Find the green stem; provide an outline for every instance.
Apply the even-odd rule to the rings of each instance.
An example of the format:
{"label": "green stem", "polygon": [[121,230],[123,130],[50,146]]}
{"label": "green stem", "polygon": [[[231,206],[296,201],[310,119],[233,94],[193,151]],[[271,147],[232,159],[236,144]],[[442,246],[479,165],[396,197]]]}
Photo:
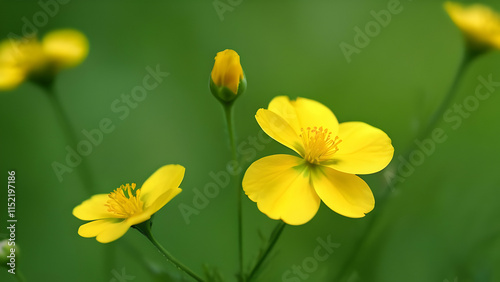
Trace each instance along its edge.
{"label": "green stem", "polygon": [[183,271],[197,281],[204,282],[204,280],[190,269],[181,262],[174,257],[155,239],[151,232],[151,221],[150,220],[134,226],[137,229],[152,243],[163,256],[177,268]]}
{"label": "green stem", "polygon": [[[47,96],[62,130],[65,136],[66,142],[68,142],[70,146],[77,146],[78,140],[70,123],[70,120],[59,99],[55,90],[53,81],[49,81],[51,82],[38,84],[47,92]],[[89,196],[94,194],[95,188],[92,176],[86,160],[81,160],[80,167],[74,169],[76,169],[82,182],[83,187]],[[109,269],[113,269],[115,266],[115,254],[113,245],[110,245],[103,248],[106,265],[103,269],[104,271],[104,277],[108,277],[109,273]]]}
{"label": "green stem", "polygon": [[273,249],[276,243],[280,237],[286,225],[284,222],[280,221],[275,227],[270,237],[268,246],[267,247],[261,257],[260,257],[258,261],[251,271],[249,275],[247,280],[251,282],[252,279],[258,271],[262,264]]}
{"label": "green stem", "polygon": [[[237,210],[238,232],[238,254],[239,272],[240,280],[243,281],[245,276],[243,272],[243,232],[242,221],[243,223],[242,214],[242,190],[238,184],[238,178],[236,174],[232,172],[234,186],[237,191]],[[238,161],[237,156],[235,141],[235,137],[233,121],[233,103],[226,103],[228,104],[223,104],[227,126],[228,134],[231,150],[233,165],[237,165]]]}
{"label": "green stem", "polygon": [[[424,129],[417,134],[416,139],[423,140],[429,136],[443,116],[444,112],[449,109],[451,103],[456,95],[458,86],[469,64],[474,58],[480,54],[466,49],[453,80],[453,81],[448,91],[439,106],[428,121]],[[340,268],[340,271],[337,276],[333,281],[339,281],[347,275],[352,268],[359,254],[366,243],[367,235],[371,233],[377,222],[385,203],[389,197],[389,187],[393,188],[400,182],[393,183],[391,180],[385,183],[385,189],[382,189],[383,193],[377,200],[379,208],[377,212],[375,212],[369,217],[367,225],[362,233],[363,234],[357,241],[354,246],[355,246],[349,257]],[[414,142],[403,155],[405,160],[417,148]]]}
{"label": "green stem", "polygon": [[[45,87],[44,89],[47,91],[48,97],[57,119],[65,135],[66,141],[71,146],[77,146],[78,140],[70,123],[70,121],[60,101],[57,96],[57,94],[53,87]],[[93,180],[89,169],[85,160],[82,160],[81,164],[79,169],[77,169],[83,184],[84,188],[89,195],[93,195]]]}
{"label": "green stem", "polygon": [[[467,49],[464,54],[458,67],[458,69],[454,77],[451,85],[441,103],[430,118],[427,123],[423,130],[421,130],[419,134],[415,137],[420,140],[427,138],[436,127],[436,126],[442,119],[444,114],[449,108],[451,103],[456,95],[458,86],[470,62],[479,54],[471,51]],[[412,145],[406,152],[405,156],[407,156],[418,147],[413,142]]]}

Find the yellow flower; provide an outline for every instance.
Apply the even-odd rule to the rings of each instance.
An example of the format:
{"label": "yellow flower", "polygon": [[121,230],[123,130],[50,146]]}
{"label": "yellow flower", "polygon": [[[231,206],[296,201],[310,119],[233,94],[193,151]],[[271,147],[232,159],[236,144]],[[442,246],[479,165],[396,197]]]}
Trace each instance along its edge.
{"label": "yellow flower", "polygon": [[25,38],[21,40],[10,39],[0,42],[0,90],[9,90],[15,88],[24,81],[30,79],[33,81],[43,84],[52,82],[55,75],[62,69],[76,66],[84,60],[88,53],[88,42],[85,36],[78,31],[69,29],[52,31],[44,37],[41,43],[35,38]]}
{"label": "yellow flower", "polygon": [[82,220],[92,221],[81,226],[78,231],[79,235],[86,238],[95,237],[100,243],[107,243],[115,240],[123,236],[130,227],[146,221],[174,197],[182,191],[179,186],[183,179],[185,168],[179,165],[166,165],[157,170],[154,174],[147,179],[140,189],[136,189],[136,183],[123,185],[109,194],[96,194],[73,209],[73,215]]}
{"label": "yellow flower", "polygon": [[9,90],[15,88],[26,79],[29,75],[42,69],[46,62],[42,49],[38,41],[34,39],[26,39],[23,41],[19,41],[11,39],[0,42],[0,90]]}
{"label": "yellow flower", "polygon": [[240,56],[233,50],[227,49],[216,54],[214,66],[211,73],[210,88],[213,94],[219,99],[225,102],[229,102],[233,100],[244,92],[246,88],[246,80],[240,61]]}
{"label": "yellow flower", "polygon": [[270,103],[268,109],[259,109],[256,115],[257,121],[264,132],[277,141],[295,151],[300,157],[282,154],[265,157],[254,162],[245,173],[243,181],[243,189],[252,201],[256,202],[260,211],[273,219],[281,219],[288,224],[295,225],[304,224],[314,217],[319,208],[321,200],[332,210],[344,216],[356,218],[362,217],[374,208],[374,197],[369,187],[357,174],[369,174],[377,172],[386,167],[392,159],[394,150],[389,137],[381,130],[362,122],[347,122],[339,124],[334,114],[325,106],[318,102],[303,98],[291,101],[285,95],[273,99]]}
{"label": "yellow flower", "polygon": [[464,34],[471,46],[478,49],[493,48],[500,49],[500,15],[498,14],[488,7],[480,4],[476,4],[466,7],[458,3],[450,2],[445,2],[445,9],[453,21]]}
{"label": "yellow flower", "polygon": [[53,31],[44,36],[42,43],[43,49],[46,55],[53,64],[57,66],[57,68],[66,68],[73,67],[81,63],[86,58],[89,49],[89,45],[86,37],[79,31],[71,29],[65,29],[61,30]]}

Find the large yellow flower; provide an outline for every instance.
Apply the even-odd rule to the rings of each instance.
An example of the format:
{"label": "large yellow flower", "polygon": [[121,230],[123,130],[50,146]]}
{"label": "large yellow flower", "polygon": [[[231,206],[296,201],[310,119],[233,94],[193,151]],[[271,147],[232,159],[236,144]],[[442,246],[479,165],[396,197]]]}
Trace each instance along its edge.
{"label": "large yellow flower", "polygon": [[472,47],[481,49],[488,48],[493,48],[500,49],[500,15],[498,14],[488,7],[480,4],[476,4],[468,6],[467,7],[461,4],[452,2],[445,2],[445,8],[451,18],[464,34]]}
{"label": "large yellow flower", "polygon": [[389,137],[381,130],[362,122],[347,122],[339,124],[334,114],[325,106],[318,102],[303,98],[291,101],[285,95],[273,99],[270,103],[268,109],[259,109],[255,117],[260,126],[269,136],[298,153],[300,157],[282,154],[265,157],[254,162],[245,173],[243,181],[243,189],[252,201],[256,202],[259,210],[273,219],[281,219],[288,224],[295,225],[304,224],[314,217],[319,208],[321,200],[332,210],[344,216],[356,218],[362,217],[374,208],[375,200],[369,187],[357,174],[369,174],[377,172],[386,167],[392,159],[394,150]]}
{"label": "large yellow flower", "polygon": [[79,235],[86,238],[95,237],[100,243],[107,243],[115,240],[123,236],[130,227],[146,221],[174,197],[182,191],[179,186],[183,179],[185,170],[183,166],[177,165],[166,165],[157,170],[154,174],[147,179],[140,189],[136,189],[136,183],[122,185],[109,194],[96,194],[73,209],[73,215],[82,220],[93,221],[80,226],[78,232]]}

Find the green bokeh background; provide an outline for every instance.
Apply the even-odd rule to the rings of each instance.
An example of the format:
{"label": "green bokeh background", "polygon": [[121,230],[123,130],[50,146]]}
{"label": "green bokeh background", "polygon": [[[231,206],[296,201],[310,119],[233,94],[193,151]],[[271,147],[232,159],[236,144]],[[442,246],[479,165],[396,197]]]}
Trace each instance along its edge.
{"label": "green bokeh background", "polygon": [[[402,9],[348,64],[339,46],[342,41],[354,45],[355,26],[363,28],[374,18],[369,12],[387,9],[388,1],[243,1],[220,19],[211,1],[74,1],[59,6],[59,12],[38,30],[41,35],[53,29],[69,27],[78,29],[87,35],[91,46],[88,58],[79,67],[59,73],[56,84],[57,93],[80,140],[86,140],[80,131],[97,128],[103,118],[111,119],[116,128],[84,159],[94,179],[93,191],[106,194],[121,184],[131,182],[142,183],[163,164],[180,163],[187,169],[182,186],[183,192],[156,214],[153,232],[169,251],[198,273],[202,273],[204,263],[217,268],[228,281],[234,281],[237,268],[236,211],[235,192],[230,184],[187,224],[178,207],[182,203],[192,206],[194,191],[213,181],[208,173],[225,171],[230,155],[221,107],[208,91],[208,79],[216,52],[229,48],[239,52],[249,87],[234,107],[238,145],[261,132],[253,114],[277,95],[300,96],[317,100],[331,108],[341,122],[359,120],[383,129],[392,139],[396,158],[413,143],[416,135],[438,106],[451,84],[464,48],[461,34],[445,13],[440,1],[400,1]],[[282,281],[283,273],[313,255],[319,237],[341,245],[307,277],[307,281],[332,281],[359,243],[359,238],[365,239],[346,281],[500,281],[500,227],[499,120],[499,89],[455,129],[442,120],[437,126],[445,131],[448,138],[390,194],[389,200],[362,219],[344,218],[322,205],[315,218],[303,226],[288,226],[256,281]],[[17,219],[16,240],[22,251],[17,264],[29,281],[113,281],[115,272],[133,276],[135,281],[155,281],[147,266],[182,277],[136,230],[130,230],[118,241],[105,245],[78,236],[77,229],[83,223],[71,215],[72,208],[88,197],[77,171],[65,174],[63,182],[58,181],[51,167],[53,161],[64,162],[68,143],[45,93],[36,85],[25,83],[18,88],[0,95],[0,171],[6,188],[8,170],[16,170]],[[245,263],[254,263],[263,242],[259,235],[268,236],[276,223],[259,212],[255,204],[245,197],[244,202]],[[113,101],[142,83],[147,66],[156,67],[171,74],[122,120],[109,108]],[[461,103],[474,92],[479,74],[500,82],[500,52],[492,52],[475,60],[466,71],[452,103]],[[36,1],[11,1],[1,0],[0,37],[6,38],[10,32],[21,34],[23,16],[32,21],[33,15],[42,9]],[[252,161],[271,154],[292,152],[275,141],[253,149]],[[377,199],[382,194],[385,171],[374,175],[363,177],[370,185]],[[1,190],[0,234],[6,235],[6,189]],[[4,268],[0,273],[0,281],[16,281]],[[378,218],[372,232],[366,232],[367,223],[374,215]],[[498,1],[483,1],[500,11]]]}

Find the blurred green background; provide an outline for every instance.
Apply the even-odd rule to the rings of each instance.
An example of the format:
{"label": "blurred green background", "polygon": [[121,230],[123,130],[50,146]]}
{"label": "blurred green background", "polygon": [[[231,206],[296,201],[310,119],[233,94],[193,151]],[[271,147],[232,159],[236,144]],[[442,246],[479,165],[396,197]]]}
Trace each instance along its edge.
{"label": "blurred green background", "polygon": [[[385,10],[391,1],[241,1],[219,16],[211,1],[67,1],[39,30],[40,36],[53,29],[70,27],[81,30],[90,40],[90,55],[80,66],[60,73],[56,83],[57,93],[80,140],[86,140],[80,131],[97,128],[103,118],[110,118],[116,127],[85,159],[94,180],[93,192],[107,193],[127,182],[143,183],[159,166],[172,163],[182,164],[187,170],[182,186],[183,192],[156,214],[152,233],[171,253],[198,273],[202,273],[204,264],[217,268],[227,281],[234,281],[237,268],[236,193],[230,184],[186,223],[178,206],[182,203],[193,206],[194,191],[213,181],[209,173],[225,171],[230,155],[221,107],[208,91],[208,80],[216,52],[229,48],[238,51],[248,82],[248,90],[235,104],[235,118],[238,144],[260,134],[260,129],[254,118],[255,112],[277,95],[300,96],[317,100],[331,108],[341,122],[359,120],[383,129],[392,139],[396,158],[412,144],[417,133],[439,105],[452,81],[464,49],[461,35],[444,11],[440,1],[400,1],[401,11],[362,48],[347,61],[339,46],[343,41],[354,46],[355,26],[363,29],[373,18],[371,11]],[[442,120],[437,126],[445,131],[448,137],[400,186],[390,192],[389,200],[362,219],[344,218],[322,205],[315,218],[303,226],[288,226],[255,281],[283,281],[283,274],[312,256],[320,238],[340,244],[330,256],[306,276],[289,275],[300,281],[333,281],[357,247],[360,251],[342,281],[500,281],[500,178],[498,161],[500,154],[498,122],[500,101],[498,89],[455,129]],[[77,236],[77,231],[82,222],[71,215],[72,209],[88,197],[78,172],[66,173],[60,183],[51,167],[53,161],[64,162],[68,143],[46,94],[36,85],[26,82],[13,91],[0,93],[0,168],[5,186],[8,170],[16,170],[17,242],[22,252],[17,264],[29,281],[120,281],[115,275],[124,273],[135,281],[171,281],[164,276],[153,275],[150,269],[169,272],[174,277],[184,277],[173,267],[136,230],[130,230],[119,240],[107,245]],[[259,235],[268,236],[276,223],[259,212],[255,204],[244,197],[244,244],[246,265],[253,264],[263,243]],[[497,50],[478,58],[468,68],[452,103],[461,103],[474,92],[480,75],[500,82],[500,54]],[[147,65],[171,74],[122,120],[109,106],[142,82]],[[43,10],[38,1],[11,1],[1,0],[0,37],[6,38],[10,32],[21,34],[24,17],[33,23],[33,15]],[[277,153],[293,153],[275,141],[249,149],[245,167],[258,158]],[[377,199],[384,193],[384,172],[362,177],[369,183]],[[1,191],[0,236],[6,236],[7,190]],[[0,273],[0,281],[16,281],[4,268]],[[482,2],[500,11],[500,3],[491,0]],[[371,217],[378,217],[372,229],[366,230]]]}

